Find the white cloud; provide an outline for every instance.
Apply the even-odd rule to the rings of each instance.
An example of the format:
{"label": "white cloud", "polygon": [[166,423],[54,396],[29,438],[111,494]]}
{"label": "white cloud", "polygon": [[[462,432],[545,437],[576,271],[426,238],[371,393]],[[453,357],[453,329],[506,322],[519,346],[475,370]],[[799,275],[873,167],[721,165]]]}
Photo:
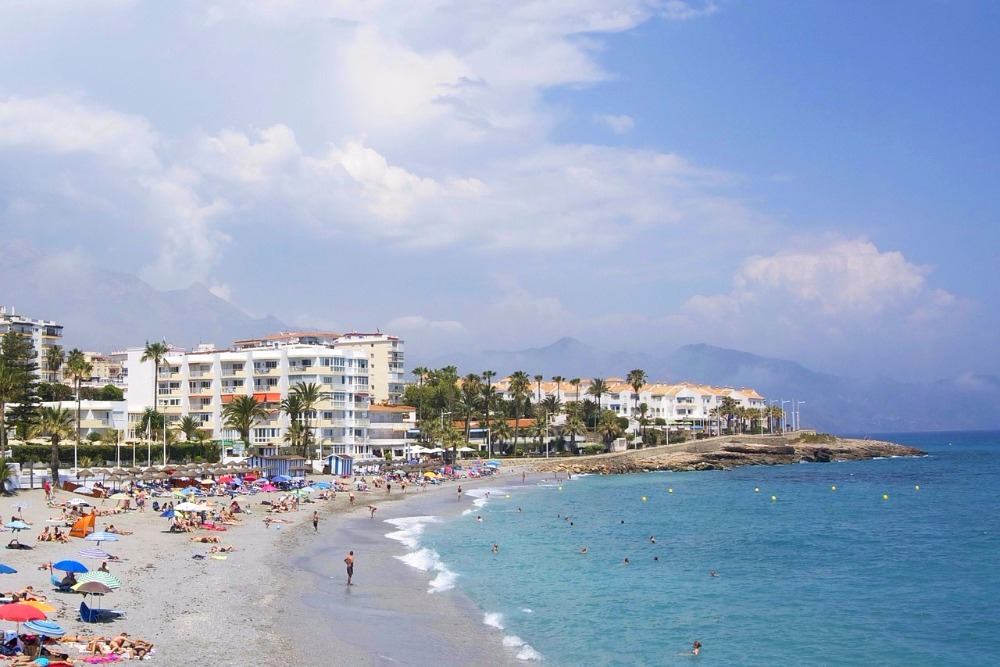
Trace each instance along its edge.
{"label": "white cloud", "polygon": [[398,331],[413,334],[418,334],[430,331],[436,334],[463,334],[467,329],[462,323],[454,320],[436,320],[418,315],[407,315],[394,318],[389,322],[388,327],[393,331]]}
{"label": "white cloud", "polygon": [[147,170],[159,168],[156,150],[161,141],[144,118],[87,104],[74,97],[53,95],[39,98],[9,97],[0,100],[0,148],[23,148],[48,151],[64,154],[81,153],[92,154],[111,161],[123,167]]}
{"label": "white cloud", "polygon": [[610,128],[616,134],[626,134],[633,130],[635,125],[634,121],[629,115],[597,115],[596,120]]}

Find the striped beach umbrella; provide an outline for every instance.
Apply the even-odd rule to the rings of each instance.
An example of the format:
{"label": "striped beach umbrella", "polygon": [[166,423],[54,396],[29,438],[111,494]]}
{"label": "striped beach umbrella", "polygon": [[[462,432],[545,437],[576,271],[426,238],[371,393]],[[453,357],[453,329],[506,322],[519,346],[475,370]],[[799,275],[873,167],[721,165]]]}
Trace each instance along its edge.
{"label": "striped beach umbrella", "polygon": [[100,549],[95,548],[93,549],[84,549],[77,552],[78,555],[82,557],[95,559],[106,560],[110,558],[110,554]]}
{"label": "striped beach umbrella", "polygon": [[113,590],[120,588],[122,584],[121,580],[116,576],[107,572],[96,570],[85,573],[78,577],[78,584],[81,584],[93,581],[103,584]]}
{"label": "striped beach umbrella", "polygon": [[24,623],[24,628],[34,634],[54,638],[59,638],[65,635],[66,631],[57,624],[51,621],[45,620],[31,620]]}
{"label": "striped beach umbrella", "polygon": [[104,531],[98,531],[88,535],[84,539],[87,541],[94,541],[99,543],[104,541],[113,542],[119,541],[117,534]]}

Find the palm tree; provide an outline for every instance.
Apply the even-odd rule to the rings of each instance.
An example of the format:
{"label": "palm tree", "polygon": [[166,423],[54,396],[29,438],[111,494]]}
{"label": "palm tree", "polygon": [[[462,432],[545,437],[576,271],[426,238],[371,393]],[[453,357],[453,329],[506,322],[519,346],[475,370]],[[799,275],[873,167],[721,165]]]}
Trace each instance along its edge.
{"label": "palm tree", "polygon": [[237,397],[223,408],[222,415],[226,426],[238,431],[241,439],[249,445],[251,429],[256,422],[266,419],[267,413],[263,405],[253,395],[242,395]]}
{"label": "palm tree", "polygon": [[725,396],[722,399],[718,408],[719,416],[725,418],[728,430],[732,431],[732,420],[736,417],[739,406],[738,402],[730,396]]}
{"label": "palm tree", "polygon": [[186,441],[190,442],[195,440],[196,434],[200,429],[201,425],[200,421],[188,415],[183,417],[180,421],[173,425],[173,428],[184,434]]}
{"label": "palm tree", "polygon": [[528,375],[523,371],[517,371],[510,376],[508,388],[514,407],[514,416],[515,420],[514,429],[514,446],[516,451],[517,444],[519,437],[520,417],[523,404],[528,392],[529,382]]}
{"label": "palm tree", "polygon": [[485,419],[487,430],[487,451],[488,457],[492,457],[492,451],[491,444],[493,437],[493,431],[490,420],[490,410],[494,391],[492,385],[492,379],[496,376],[496,372],[491,370],[486,370],[482,372],[481,376],[485,383],[483,394],[485,414]]}
{"label": "palm tree", "polygon": [[169,346],[164,342],[155,342],[151,343],[147,342],[142,356],[140,362],[152,361],[154,365],[153,390],[153,399],[152,406],[155,411],[157,407],[158,381],[158,371],[160,363],[165,356],[169,353]]}
{"label": "palm tree", "polygon": [[623,430],[617,416],[613,411],[609,410],[603,413],[597,427],[597,431],[606,445],[608,445],[623,434]]}
{"label": "palm tree", "polygon": [[609,389],[607,381],[601,378],[595,378],[590,384],[587,390],[587,394],[596,398],[597,406],[599,410],[603,409],[602,398],[604,394],[608,393]]}
{"label": "palm tree", "polygon": [[6,405],[10,399],[14,396],[20,385],[18,372],[13,368],[6,365],[0,358],[0,450],[6,451],[7,439],[7,429],[5,421]]}
{"label": "palm tree", "polygon": [[[7,490],[8,482],[12,482],[13,473],[8,466],[8,459],[4,456],[0,455],[0,490],[5,495],[11,495],[11,492]],[[33,472],[32,477],[31,488],[33,488]]]}
{"label": "palm tree", "polygon": [[647,377],[645,371],[638,369],[632,369],[627,375],[626,381],[632,388],[634,393],[633,394],[634,406],[633,415],[637,414],[638,410],[639,392],[641,388],[645,385]]}
{"label": "palm tree", "polygon": [[483,388],[480,376],[474,373],[469,373],[463,379],[457,408],[460,415],[464,418],[465,424],[465,438],[467,443],[470,438],[471,422],[474,415],[478,414],[478,409],[482,403],[482,392]]}
{"label": "palm tree", "polygon": [[537,386],[537,403],[541,402],[543,398],[542,392],[542,388],[541,384],[544,378],[544,376],[540,374],[537,374],[533,376]]}
{"label": "palm tree", "polygon": [[564,377],[559,375],[555,375],[550,379],[557,384],[557,390],[556,395],[557,399],[561,401],[561,383],[565,381]]}
{"label": "palm tree", "polygon": [[81,440],[81,391],[82,380],[90,378],[92,371],[92,364],[87,362],[83,352],[76,347],[69,352],[66,364],[67,376],[73,380],[75,386],[77,407],[76,414],[76,437],[78,444]]}
{"label": "palm tree", "polygon": [[148,407],[143,410],[138,425],[138,432],[145,432],[148,434],[157,433],[163,428],[165,416],[153,408]]}
{"label": "palm tree", "polygon": [[297,382],[291,389],[290,394],[296,395],[301,402],[304,431],[304,439],[303,446],[307,448],[309,461],[311,470],[313,449],[310,445],[310,441],[313,440],[310,424],[310,417],[314,414],[318,404],[329,397],[329,393],[324,391],[321,385],[314,383]]}
{"label": "palm tree", "polygon": [[511,436],[512,432],[510,427],[505,419],[500,419],[492,423],[491,434],[493,437],[494,435],[497,442],[505,443]]}
{"label": "palm tree", "polygon": [[39,419],[39,433],[49,437],[51,441],[50,465],[52,482],[58,488],[59,480],[60,451],[59,446],[60,441],[73,433],[73,416],[70,410],[65,408],[49,407],[43,407],[40,412]]}
{"label": "palm tree", "polygon": [[293,450],[297,452],[301,450],[303,455],[305,455],[304,433],[304,428],[301,422],[303,411],[303,406],[301,396],[293,392],[280,401],[279,410],[289,417],[290,424],[283,438],[285,442],[289,443]]}
{"label": "palm tree", "polygon": [[64,349],[58,345],[54,345],[46,349],[45,356],[45,363],[49,378],[49,382],[56,382],[59,371],[65,360]]}
{"label": "palm tree", "polygon": [[644,447],[646,444],[646,429],[650,422],[648,415],[649,406],[644,402],[639,405],[638,412],[638,420],[641,430],[641,442]]}
{"label": "palm tree", "polygon": [[551,395],[544,398],[538,406],[546,413],[550,415],[555,416],[562,412],[562,402],[555,396]]}
{"label": "palm tree", "polygon": [[571,439],[570,442],[570,449],[574,454],[577,452],[576,441],[577,436],[586,434],[587,430],[583,420],[580,416],[579,404],[575,403],[570,410],[568,418],[562,427],[563,436],[569,435]]}
{"label": "palm tree", "polygon": [[580,392],[581,378],[574,378],[569,381],[571,385],[575,387],[576,398],[576,402],[579,403],[580,401]]}

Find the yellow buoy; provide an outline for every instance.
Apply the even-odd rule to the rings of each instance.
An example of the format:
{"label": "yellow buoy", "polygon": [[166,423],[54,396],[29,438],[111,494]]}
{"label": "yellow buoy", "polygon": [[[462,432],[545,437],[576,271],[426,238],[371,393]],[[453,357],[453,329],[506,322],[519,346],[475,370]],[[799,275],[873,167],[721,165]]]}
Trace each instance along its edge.
{"label": "yellow buoy", "polygon": [[562,485],[561,487],[560,485],[558,488],[559,491],[562,491],[563,489]]}
{"label": "yellow buoy", "polygon": [[759,493],[759,488],[756,488],[756,486],[754,490],[756,492],[754,493]]}
{"label": "yellow buoy", "polygon": [[647,497],[646,496],[642,496],[642,501],[645,502],[647,501]]}
{"label": "yellow buoy", "polygon": [[772,494],[771,499],[772,501],[776,501],[777,500],[776,496],[773,496]]}
{"label": "yellow buoy", "polygon": [[505,499],[510,499],[511,496],[509,494],[505,496],[507,498]]}
{"label": "yellow buoy", "polygon": [[888,500],[889,498],[888,494],[883,494],[883,500]]}
{"label": "yellow buoy", "polygon": [[920,490],[920,486],[918,485],[916,485],[915,488],[915,490]]}
{"label": "yellow buoy", "polygon": [[668,490],[669,493],[672,493],[673,491],[672,487],[671,489],[670,487]]}
{"label": "yellow buoy", "polygon": [[832,492],[833,491],[836,491],[836,487],[835,485],[831,487]]}

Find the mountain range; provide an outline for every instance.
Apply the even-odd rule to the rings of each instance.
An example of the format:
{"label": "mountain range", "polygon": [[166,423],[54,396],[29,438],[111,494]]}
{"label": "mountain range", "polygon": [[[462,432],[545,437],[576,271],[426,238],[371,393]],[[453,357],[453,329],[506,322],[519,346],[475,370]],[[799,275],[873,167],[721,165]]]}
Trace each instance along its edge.
{"label": "mountain range", "polygon": [[[702,344],[684,346],[665,355],[599,350],[573,338],[564,338],[544,347],[510,351],[490,350],[463,350],[433,358],[422,357],[419,349],[407,349],[406,368],[456,366],[461,374],[489,369],[503,376],[520,369],[533,375],[591,378],[623,377],[632,369],[643,369],[652,383],[686,381],[725,387],[751,387],[770,400],[798,402],[802,426],[839,434],[907,431],[991,429],[1000,427],[1000,378],[990,375],[964,375],[927,383],[907,383],[888,378],[854,378],[815,372],[793,361],[758,356],[754,354]],[[290,327],[273,317],[254,319],[198,283],[181,290],[159,291],[132,274],[70,262],[54,263],[51,257],[12,242],[0,246],[0,304],[33,318],[53,320],[64,326],[64,345],[69,348],[108,352],[161,339],[188,349],[201,342],[227,346],[237,340],[286,330]]]}

